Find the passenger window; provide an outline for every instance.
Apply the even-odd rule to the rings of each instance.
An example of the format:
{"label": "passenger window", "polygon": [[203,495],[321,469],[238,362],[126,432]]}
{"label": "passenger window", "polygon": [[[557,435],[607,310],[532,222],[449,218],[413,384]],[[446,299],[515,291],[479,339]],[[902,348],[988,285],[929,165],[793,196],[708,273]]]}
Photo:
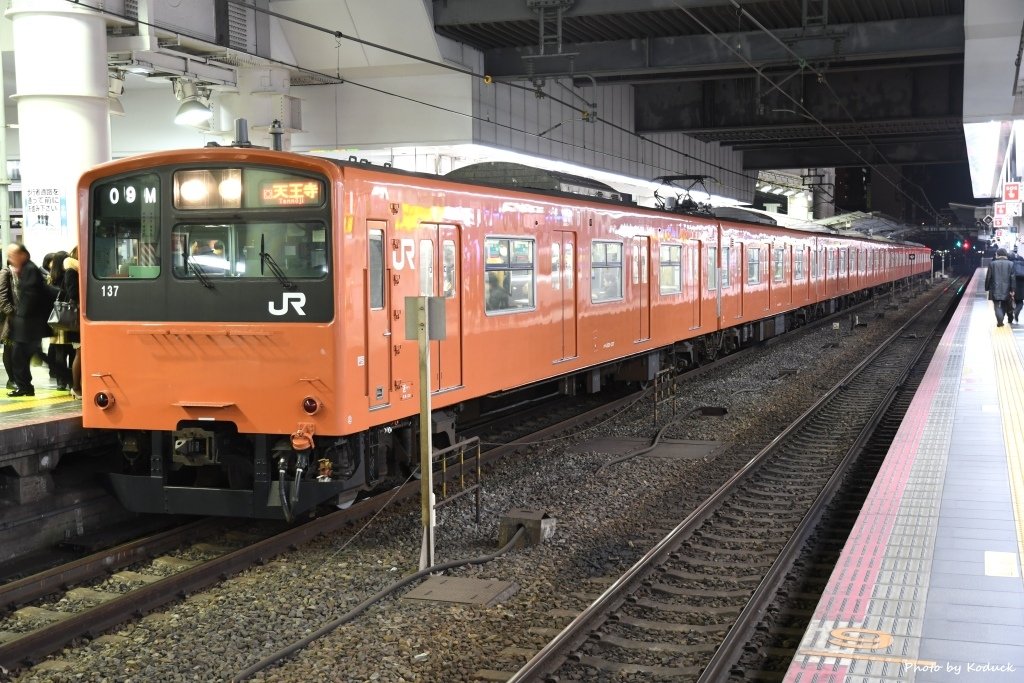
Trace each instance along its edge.
{"label": "passenger window", "polygon": [[760,249],[757,247],[748,248],[747,279],[748,285],[757,285],[760,281]]}
{"label": "passenger window", "polygon": [[560,243],[556,242],[552,246],[551,252],[552,274],[551,280],[553,290],[561,290],[561,247]]}
{"label": "passenger window", "polygon": [[485,311],[489,313],[497,312],[526,310],[534,308],[534,239],[485,238],[485,266],[484,295]]}
{"label": "passenger window", "polygon": [[434,296],[434,244],[432,240],[420,240],[420,296]]}
{"label": "passenger window", "polygon": [[622,299],[622,244],[617,242],[602,242],[594,241],[592,245],[592,262],[591,285],[592,301],[593,303]]}
{"label": "passenger window", "polygon": [[639,246],[637,247],[640,251],[640,258],[641,280],[641,284],[648,284],[649,280],[649,260],[648,250],[645,245],[644,247]]}
{"label": "passenger window", "polygon": [[640,246],[635,244],[632,247],[632,283],[635,285],[640,283]]}
{"label": "passenger window", "polygon": [[708,247],[708,267],[707,271],[708,275],[708,290],[713,291],[717,290],[717,247]]}
{"label": "passenger window", "polygon": [[452,298],[456,296],[457,286],[457,260],[456,247],[454,241],[449,240],[445,240],[442,245],[443,261],[443,288],[442,293],[445,298]]}
{"label": "passenger window", "polygon": [[777,283],[783,281],[785,276],[785,270],[784,266],[785,258],[785,247],[775,247],[773,251],[773,281]]}
{"label": "passenger window", "polygon": [[567,243],[563,246],[565,251],[564,256],[563,267],[566,274],[566,289],[570,290],[574,289],[574,264],[573,243]]}
{"label": "passenger window", "polygon": [[370,230],[369,235],[369,304],[371,309],[382,309],[384,305],[384,245],[383,232],[379,230]]}
{"label": "passenger window", "polygon": [[660,250],[660,291],[661,295],[681,293],[681,283],[682,265],[681,261],[682,247],[678,245],[661,245]]}
{"label": "passenger window", "polygon": [[730,288],[731,249],[727,246],[722,248],[721,285],[724,290]]}
{"label": "passenger window", "polygon": [[844,275],[847,273],[848,261],[848,250],[846,249],[839,250],[839,271],[840,275]]}
{"label": "passenger window", "polygon": [[804,279],[805,273],[804,269],[805,267],[805,248],[801,247],[794,252],[794,280],[800,280]]}

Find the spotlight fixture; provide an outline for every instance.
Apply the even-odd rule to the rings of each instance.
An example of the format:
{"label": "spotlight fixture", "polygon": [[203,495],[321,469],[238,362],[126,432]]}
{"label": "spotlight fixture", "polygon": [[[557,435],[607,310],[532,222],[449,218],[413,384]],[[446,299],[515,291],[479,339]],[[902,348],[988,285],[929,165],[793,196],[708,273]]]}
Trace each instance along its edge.
{"label": "spotlight fixture", "polygon": [[181,103],[174,118],[174,122],[179,125],[199,126],[211,120],[213,116],[212,108],[207,104],[210,96],[210,90],[184,78],[178,78],[173,81],[174,92],[177,99]]}
{"label": "spotlight fixture", "polygon": [[119,71],[115,71],[108,74],[108,106],[109,115],[114,116],[122,116],[127,115],[119,98],[123,95],[124,89],[124,73]]}

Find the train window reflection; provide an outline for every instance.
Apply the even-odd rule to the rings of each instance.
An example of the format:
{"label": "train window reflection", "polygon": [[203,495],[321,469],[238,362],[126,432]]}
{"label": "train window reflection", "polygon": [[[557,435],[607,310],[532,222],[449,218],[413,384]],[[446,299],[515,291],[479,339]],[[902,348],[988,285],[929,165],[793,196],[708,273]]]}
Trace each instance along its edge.
{"label": "train window reflection", "polygon": [[669,294],[679,294],[682,290],[682,258],[682,245],[660,245],[660,293],[664,295]]}
{"label": "train window reflection", "polygon": [[384,305],[384,239],[382,230],[369,230],[369,302],[371,309],[382,309]]}
{"label": "train window reflection", "polygon": [[747,274],[747,283],[754,286],[760,282],[760,255],[761,251],[759,247],[752,247],[748,249]]}
{"label": "train window reflection", "polygon": [[327,227],[321,222],[299,222],[295,223],[255,223],[233,224],[193,223],[176,225],[172,232],[172,270],[176,278],[189,279],[197,278],[196,270],[201,270],[202,276],[242,279],[272,279],[279,276],[288,279],[322,279],[328,275]]}
{"label": "train window reflection", "polygon": [[730,247],[726,246],[722,248],[721,286],[724,289],[728,289],[730,286],[731,251]]}
{"label": "train window reflection", "polygon": [[152,279],[159,277],[161,269],[160,254],[160,203],[159,199],[160,185],[158,176],[154,174],[142,174],[95,185],[92,194],[92,225],[91,246],[92,274],[98,278],[119,278]]}
{"label": "train window reflection", "polygon": [[518,239],[487,237],[485,243],[484,303],[486,313],[514,312],[534,309],[535,243],[533,239]]}
{"label": "train window reflection", "polygon": [[623,266],[622,251],[623,243],[595,241],[592,245],[591,267],[591,288],[592,302],[601,302],[622,299],[622,270]]}

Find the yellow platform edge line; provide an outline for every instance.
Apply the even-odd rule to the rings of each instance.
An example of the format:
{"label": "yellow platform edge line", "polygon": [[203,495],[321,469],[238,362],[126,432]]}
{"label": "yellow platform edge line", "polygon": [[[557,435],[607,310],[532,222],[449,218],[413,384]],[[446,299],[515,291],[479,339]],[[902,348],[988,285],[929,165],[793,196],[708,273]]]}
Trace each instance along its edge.
{"label": "yellow platform edge line", "polygon": [[9,399],[11,403],[6,403],[0,406],[0,413],[4,413],[25,410],[70,402],[76,400],[69,394],[50,397],[42,397],[38,395],[21,399],[15,398]]}
{"label": "yellow platform edge line", "polygon": [[1010,327],[993,328],[992,336],[1001,420],[1004,443],[1018,544],[1018,565],[1024,565],[1024,365]]}

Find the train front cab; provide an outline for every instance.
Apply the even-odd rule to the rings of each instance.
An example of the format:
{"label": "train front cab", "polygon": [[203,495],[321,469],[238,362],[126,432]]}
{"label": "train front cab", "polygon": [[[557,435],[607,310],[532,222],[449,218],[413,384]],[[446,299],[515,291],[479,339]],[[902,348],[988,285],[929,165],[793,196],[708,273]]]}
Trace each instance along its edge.
{"label": "train front cab", "polygon": [[133,511],[281,518],[362,487],[367,468],[342,438],[345,414],[337,398],[346,378],[337,358],[344,283],[339,279],[342,245],[336,215],[342,180],[329,163],[299,156],[253,150],[205,150],[145,156],[108,164],[87,173],[80,183],[82,273],[83,419],[85,427],[117,430],[124,454],[123,469],[110,473],[110,483],[120,500]]}

